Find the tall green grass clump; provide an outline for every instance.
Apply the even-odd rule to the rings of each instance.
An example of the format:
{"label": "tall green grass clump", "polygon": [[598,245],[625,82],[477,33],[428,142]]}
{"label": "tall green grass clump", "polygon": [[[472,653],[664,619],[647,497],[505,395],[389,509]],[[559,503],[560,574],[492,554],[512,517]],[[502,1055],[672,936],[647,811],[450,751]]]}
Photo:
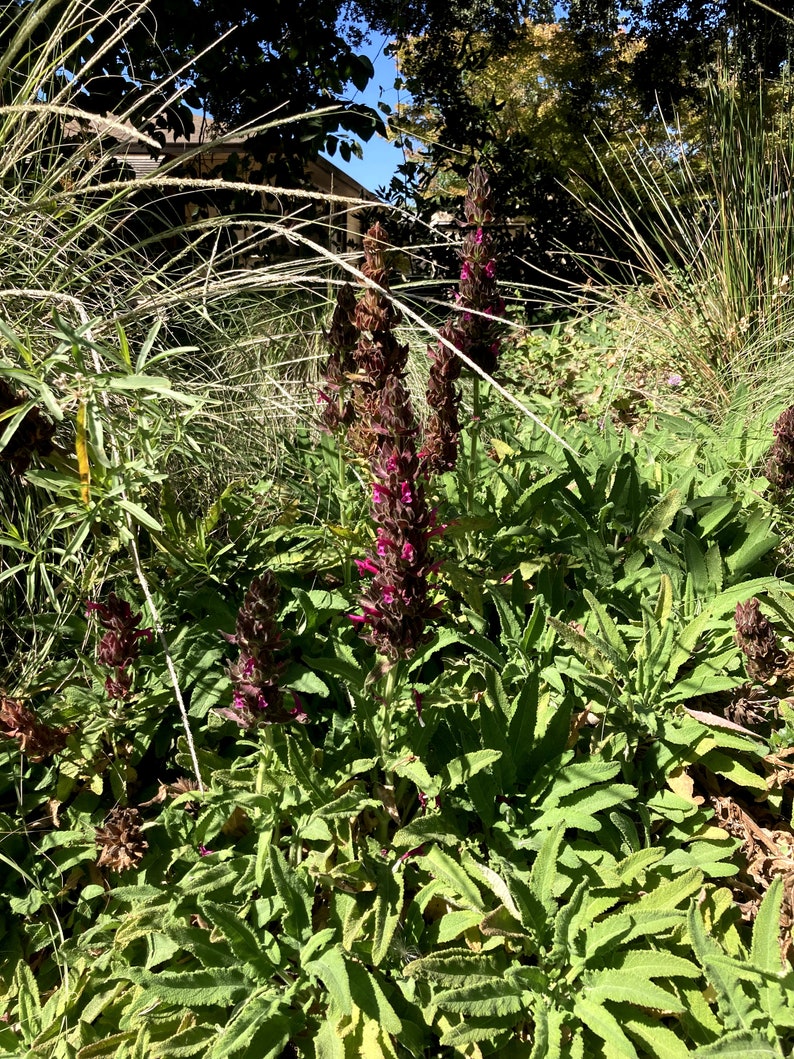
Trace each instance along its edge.
{"label": "tall green grass clump", "polygon": [[[794,234],[791,222],[794,145],[788,75],[772,85],[744,86],[725,71],[711,81],[704,115],[683,126],[670,124],[667,141],[659,145],[638,135],[634,151],[602,166],[607,191],[590,200],[587,207],[613,247],[616,261],[626,262],[624,283],[614,282],[615,264],[586,263],[597,293],[594,301],[635,339],[638,324],[648,347],[690,382],[713,412],[724,409],[739,385],[752,381],[757,409],[792,383],[788,354],[794,329],[794,304],[791,297],[791,268]],[[619,189],[608,173],[616,164],[622,180]],[[592,304],[591,291],[585,291],[585,301]]]}

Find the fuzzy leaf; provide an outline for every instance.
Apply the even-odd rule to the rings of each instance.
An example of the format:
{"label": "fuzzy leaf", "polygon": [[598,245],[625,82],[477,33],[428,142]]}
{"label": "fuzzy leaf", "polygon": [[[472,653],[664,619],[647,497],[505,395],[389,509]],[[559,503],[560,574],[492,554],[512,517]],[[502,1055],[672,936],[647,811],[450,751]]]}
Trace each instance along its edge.
{"label": "fuzzy leaf", "polygon": [[687,1044],[659,1020],[629,1007],[617,1012],[620,1023],[630,1036],[640,1041],[646,1047],[648,1055],[653,1055],[657,1059],[686,1059],[691,1053]]}
{"label": "fuzzy leaf", "polygon": [[479,889],[475,883],[458,862],[445,852],[434,845],[424,856],[425,866],[452,888],[454,893],[458,894],[467,906],[482,912],[486,912],[486,907]]}
{"label": "fuzzy leaf", "polygon": [[636,970],[618,970],[608,969],[588,976],[585,983],[588,998],[597,1002],[610,1001],[627,1003],[641,1007],[672,1011],[679,1014],[684,1011],[684,1007],[676,997],[651,981]]}
{"label": "fuzzy leaf", "polygon": [[134,967],[124,967],[116,971],[119,975],[141,986],[153,996],[171,1004],[187,1008],[212,1005],[226,1006],[237,1003],[251,992],[252,985],[251,980],[235,969],[215,967],[211,970],[169,971],[154,973]]}
{"label": "fuzzy leaf", "polygon": [[213,1042],[213,1046],[207,1054],[207,1059],[231,1059],[235,1056],[244,1056],[255,1053],[258,1059],[275,1059],[282,1054],[291,1032],[291,1020],[281,1009],[281,1000],[277,995],[253,995],[232,1020],[227,1023]]}
{"label": "fuzzy leaf", "polygon": [[377,869],[377,884],[375,894],[375,905],[374,928],[372,938],[372,963],[378,967],[387,954],[402,913],[404,881],[404,872],[393,872],[386,864],[378,864]]}
{"label": "fuzzy leaf", "polygon": [[470,752],[452,760],[444,769],[441,774],[441,790],[453,789],[461,785],[479,772],[488,768],[501,758],[501,751],[488,749]]}
{"label": "fuzzy leaf", "polygon": [[556,911],[556,902],[554,898],[554,886],[557,875],[557,865],[559,854],[563,839],[565,827],[565,823],[558,823],[548,834],[545,838],[530,873],[529,887],[532,894],[550,919]]}
{"label": "fuzzy leaf", "polygon": [[519,1014],[526,1006],[525,991],[501,978],[481,981],[473,985],[464,985],[441,991],[434,995],[433,1001],[441,1010],[459,1012],[472,1017],[482,1017],[512,1015]]}
{"label": "fuzzy leaf", "polygon": [[203,914],[208,923],[223,935],[237,959],[258,971],[257,977],[262,974],[265,968],[272,968],[272,964],[267,960],[258,935],[245,921],[241,915],[224,905],[205,900],[201,906]]}
{"label": "fuzzy leaf", "polygon": [[750,956],[752,963],[762,970],[778,975],[781,971],[782,963],[780,944],[781,921],[780,917],[783,895],[783,881],[781,876],[777,876],[768,889],[761,904],[754,924]]}
{"label": "fuzzy leaf", "polygon": [[621,1028],[615,1016],[600,1004],[592,1001],[586,997],[580,996],[574,1000],[574,1011],[577,1016],[587,1028],[605,1041],[613,1050],[616,1055],[624,1056],[628,1059],[638,1059],[636,1050]]}
{"label": "fuzzy leaf", "polygon": [[272,844],[268,849],[268,861],[270,875],[277,893],[285,907],[284,924],[298,939],[311,933],[311,920],[312,890],[306,880],[289,866],[280,850]]}
{"label": "fuzzy leaf", "polygon": [[667,978],[677,976],[691,978],[698,978],[702,972],[693,962],[675,954],[662,950],[649,949],[637,950],[631,949],[618,955],[614,961],[616,966],[620,971],[650,978],[659,977]]}
{"label": "fuzzy leaf", "polygon": [[723,1020],[729,1025],[733,1023],[732,1027],[750,1031],[756,1006],[754,1000],[750,998],[745,990],[740,971],[727,959],[718,945],[706,932],[701,913],[693,902],[689,912],[688,921],[689,933],[695,954],[706,972],[708,980],[714,986]]}
{"label": "fuzzy leaf", "polygon": [[783,1054],[780,1049],[758,1034],[748,1031],[738,1031],[727,1034],[715,1042],[698,1048],[691,1054],[697,1059],[783,1059]]}
{"label": "fuzzy leaf", "polygon": [[469,984],[496,976],[502,981],[504,973],[503,962],[494,954],[479,954],[467,949],[455,949],[446,951],[443,955],[432,955],[411,962],[403,970],[403,974],[409,977],[417,976],[429,978],[443,985],[460,987],[462,982]]}

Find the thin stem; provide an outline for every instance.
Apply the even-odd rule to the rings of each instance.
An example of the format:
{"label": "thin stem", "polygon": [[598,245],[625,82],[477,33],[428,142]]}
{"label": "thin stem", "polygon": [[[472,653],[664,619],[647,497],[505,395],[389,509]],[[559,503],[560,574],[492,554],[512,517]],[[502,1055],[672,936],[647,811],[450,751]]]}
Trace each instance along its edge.
{"label": "thin stem", "polygon": [[[467,491],[467,513],[469,517],[473,517],[476,476],[477,472],[477,455],[480,427],[480,380],[476,375],[473,381],[472,400],[472,419],[470,435],[470,446]],[[471,533],[467,535],[470,554],[473,549],[472,544]]]}

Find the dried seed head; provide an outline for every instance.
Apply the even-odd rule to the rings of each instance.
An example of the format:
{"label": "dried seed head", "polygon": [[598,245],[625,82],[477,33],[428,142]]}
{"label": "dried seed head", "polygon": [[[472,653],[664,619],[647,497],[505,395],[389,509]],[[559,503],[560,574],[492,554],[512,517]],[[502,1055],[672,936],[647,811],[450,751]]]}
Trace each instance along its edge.
{"label": "dried seed head", "polygon": [[141,829],[141,815],[136,808],[114,808],[107,816],[103,827],[97,828],[95,834],[96,842],[100,849],[100,855],[97,863],[99,867],[105,867],[119,873],[138,866],[148,846]]}
{"label": "dried seed head", "polygon": [[765,681],[774,679],[780,666],[785,660],[785,655],[780,653],[775,632],[770,622],[761,612],[758,599],[753,598],[744,604],[737,604],[735,614],[735,641],[746,657],[748,674],[754,679]]}
{"label": "dried seed head", "polygon": [[35,712],[19,701],[0,695],[0,736],[15,739],[19,742],[21,751],[29,757],[32,762],[39,762],[63,750],[72,727],[52,727],[40,721]]}

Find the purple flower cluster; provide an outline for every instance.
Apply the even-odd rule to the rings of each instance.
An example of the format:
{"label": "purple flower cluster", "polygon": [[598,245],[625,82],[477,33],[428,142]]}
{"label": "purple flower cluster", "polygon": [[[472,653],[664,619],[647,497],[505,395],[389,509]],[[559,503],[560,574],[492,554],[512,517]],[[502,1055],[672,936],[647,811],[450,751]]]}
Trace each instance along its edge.
{"label": "purple flower cluster", "polygon": [[362,637],[390,660],[406,657],[425,639],[425,620],[435,612],[429,602],[428,576],[433,568],[428,556],[428,541],[434,532],[433,519],[427,504],[422,466],[415,444],[418,428],[404,377],[408,348],[398,342],[393,330],[401,319],[388,294],[387,232],[377,223],[365,234],[363,274],[381,289],[367,287],[352,312],[345,306],[345,319],[352,321],[359,336],[352,354],[356,370],[353,394],[354,417],[346,437],[353,448],[368,458],[372,475],[372,518],[376,528],[376,547],[357,563],[360,573],[372,577],[361,597],[361,613],[349,616],[361,629]]}
{"label": "purple flower cluster", "polygon": [[386,255],[389,248],[388,235],[380,224],[374,224],[363,238],[364,260],[361,272],[382,290],[368,286],[357,302],[350,285],[341,288],[327,339],[332,348],[325,372],[324,388],[319,395],[323,407],[322,419],[328,429],[346,428],[347,441],[351,448],[366,458],[372,457],[379,447],[380,438],[376,424],[380,413],[381,391],[387,380],[395,376],[402,378],[407,361],[408,347],[398,342],[393,331],[401,319],[388,294],[388,270]]}
{"label": "purple flower cluster", "polygon": [[331,349],[324,375],[324,389],[319,391],[319,401],[322,405],[321,419],[326,429],[333,432],[343,427],[347,429],[353,421],[355,413],[353,403],[349,396],[352,376],[356,369],[356,361],[352,354],[359,340],[359,331],[355,324],[354,318],[357,304],[354,289],[348,282],[339,291],[329,331],[324,334]]}
{"label": "purple flower cluster", "polygon": [[775,440],[769,455],[766,470],[766,474],[775,495],[780,499],[791,493],[794,483],[794,405],[784,411],[777,419],[773,428]]}
{"label": "purple flower cluster", "polygon": [[489,375],[493,373],[499,351],[498,327],[494,319],[504,313],[504,301],[498,294],[493,236],[487,227],[493,220],[492,195],[487,175],[479,165],[475,165],[469,177],[467,193],[464,203],[464,209],[468,230],[463,242],[460,282],[456,301],[462,316],[460,323],[466,337],[466,354]]}
{"label": "purple flower cluster", "polygon": [[[499,350],[496,318],[504,312],[504,303],[498,294],[492,236],[485,226],[493,221],[492,198],[488,178],[477,164],[470,175],[464,208],[468,229],[461,252],[462,261],[459,288],[455,295],[457,311],[453,319],[440,329],[440,335],[490,375],[494,371]],[[460,391],[456,384],[461,372],[462,362],[447,344],[441,342],[427,351],[431,362],[427,399],[431,411],[426,425],[424,447],[428,469],[435,472],[453,469],[456,462],[461,427],[459,419]]]}
{"label": "purple flower cluster", "polygon": [[96,611],[101,625],[106,631],[100,642],[97,653],[97,663],[112,669],[105,682],[106,691],[112,699],[125,699],[133,681],[127,667],[139,656],[138,640],[145,637],[151,641],[152,629],[138,629],[141,613],[133,614],[129,603],[110,592],[107,603],[87,602],[86,617]]}
{"label": "purple flower cluster", "polygon": [[415,445],[416,428],[409,396],[400,377],[391,377],[383,388],[377,424],[381,443],[372,460],[372,518],[376,528],[375,549],[357,563],[360,573],[373,576],[360,598],[362,614],[350,616],[362,629],[362,637],[390,660],[407,657],[426,639],[425,624],[437,611],[430,605],[428,575],[437,569],[429,555],[429,540],[437,532],[426,499],[421,464]]}
{"label": "purple flower cluster", "polygon": [[266,571],[251,583],[237,616],[235,634],[224,634],[226,639],[240,648],[239,660],[228,664],[227,672],[235,689],[232,708],[221,708],[216,711],[222,717],[232,720],[244,729],[266,724],[294,721],[305,723],[308,719],[297,696],[292,695],[292,706],[286,705],[284,694],[278,682],[283,663],[278,658],[284,647],[276,620],[279,602],[280,588],[273,574]]}

